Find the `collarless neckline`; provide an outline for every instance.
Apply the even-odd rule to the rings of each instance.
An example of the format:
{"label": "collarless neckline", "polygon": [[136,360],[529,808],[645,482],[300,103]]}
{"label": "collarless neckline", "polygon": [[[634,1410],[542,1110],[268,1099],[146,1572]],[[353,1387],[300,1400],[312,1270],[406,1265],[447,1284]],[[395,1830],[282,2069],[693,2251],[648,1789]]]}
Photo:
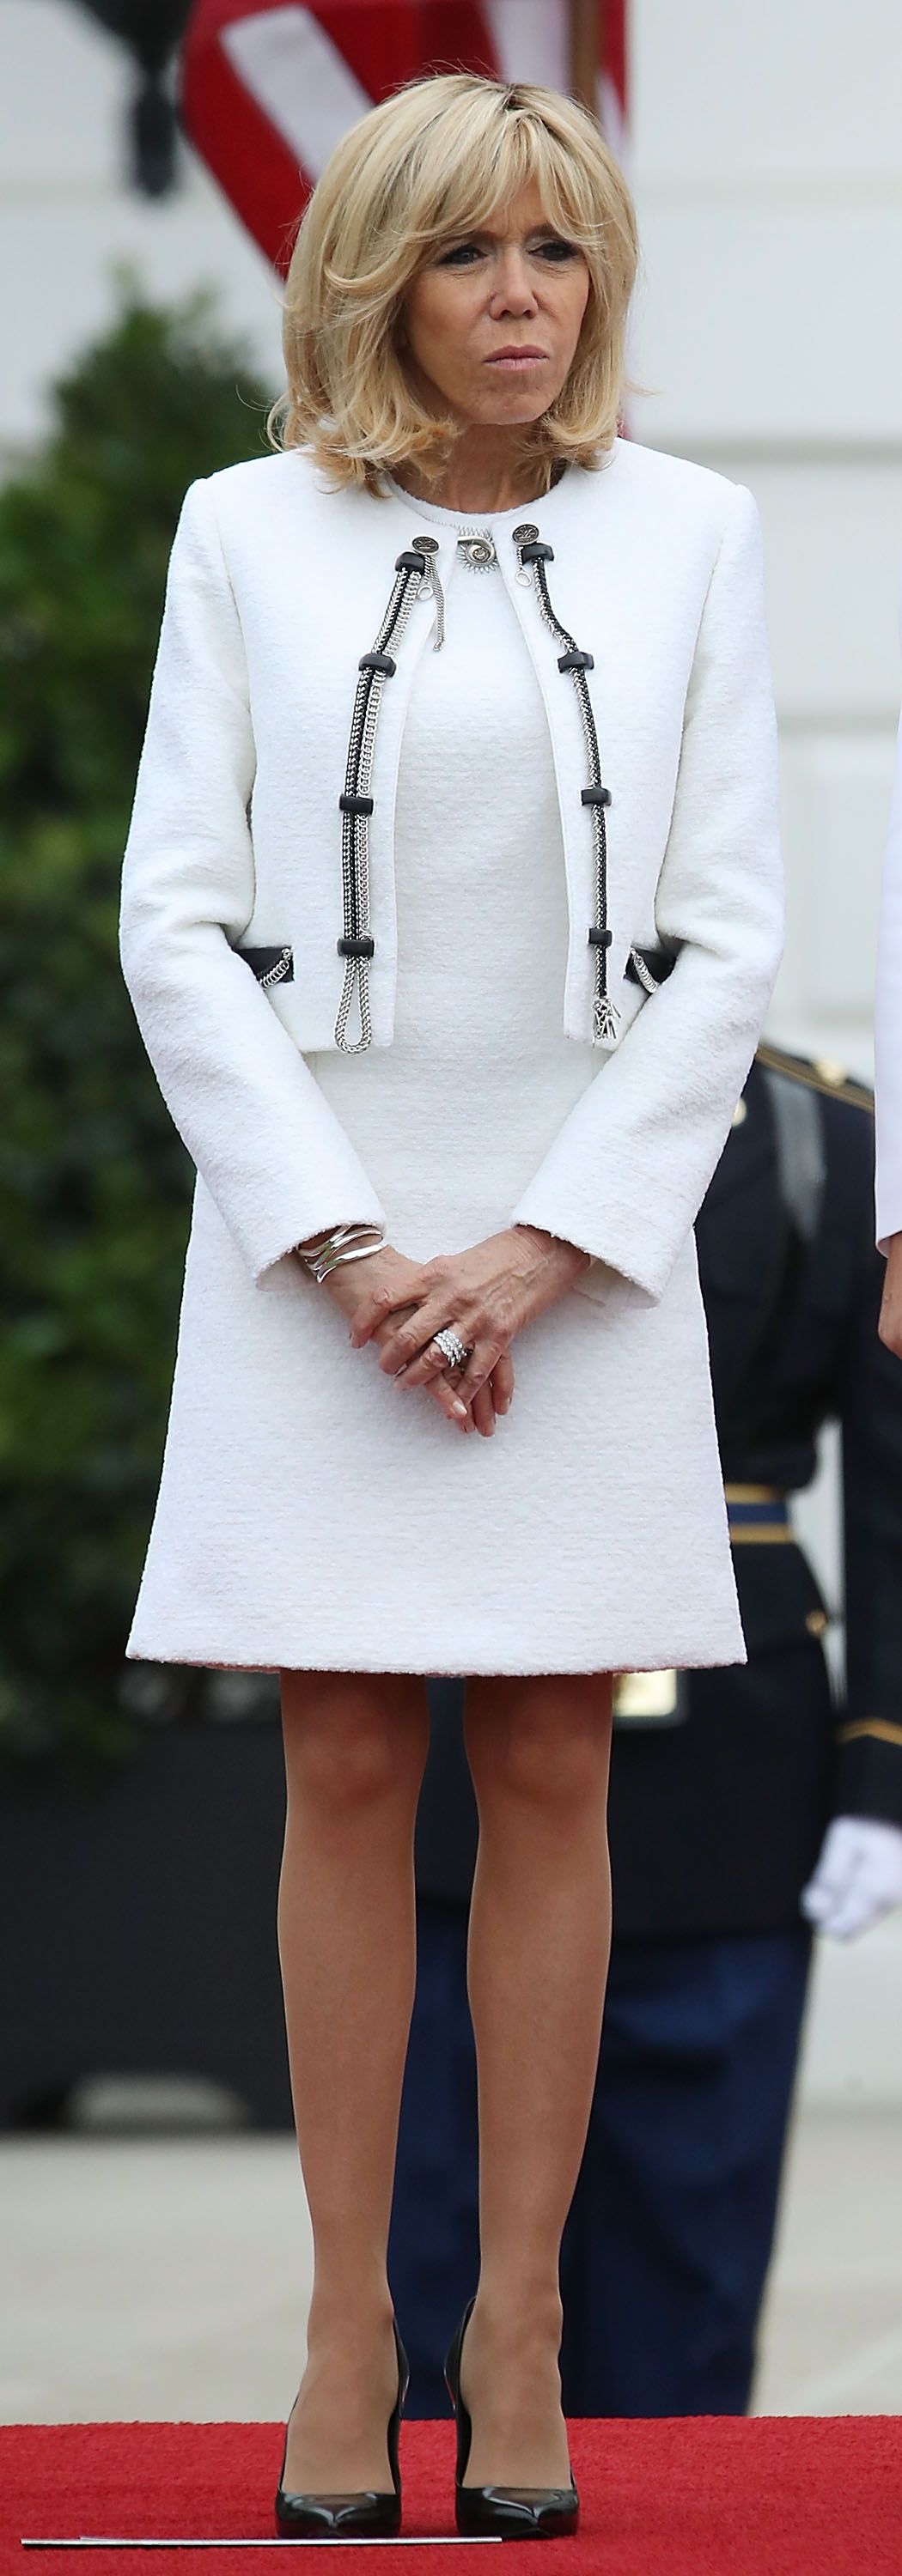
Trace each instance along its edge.
{"label": "collarless neckline", "polygon": [[449,529],[454,528],[475,533],[483,528],[503,528],[509,523],[514,524],[547,507],[563,491],[573,471],[572,467],[565,466],[564,472],[546,494],[503,510],[478,512],[468,512],[450,509],[434,502],[420,499],[408,492],[387,470],[383,469],[382,479],[394,497],[401,501],[412,511]]}

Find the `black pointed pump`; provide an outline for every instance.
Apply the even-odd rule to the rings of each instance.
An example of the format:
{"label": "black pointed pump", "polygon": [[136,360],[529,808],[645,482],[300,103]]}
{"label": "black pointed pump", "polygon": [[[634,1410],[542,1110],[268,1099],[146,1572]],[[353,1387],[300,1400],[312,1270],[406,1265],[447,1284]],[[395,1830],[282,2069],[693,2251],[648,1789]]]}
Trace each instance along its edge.
{"label": "black pointed pump", "polygon": [[388,2425],[388,2456],[393,2485],[390,2493],[372,2491],[344,2494],[297,2493],[286,2491],[282,2482],[287,2454],[287,2430],[280,2480],[275,2499],[276,2535],[286,2539],[383,2539],[397,2536],[401,2526],[401,2489],[399,2467],[399,2436],[401,2416],[409,2379],[408,2360],[394,2321],[394,2331],[398,2368],[398,2394]]}
{"label": "black pointed pump", "polygon": [[563,2489],[538,2489],[497,2486],[474,2487],[463,2484],[472,2442],[472,2422],[460,2393],[460,2362],[465,2330],[475,2302],[475,2293],[468,2305],[445,2361],[445,2380],[455,2413],[457,2440],[455,2492],[456,2527],[462,2536],[491,2535],[504,2539],[547,2538],[572,2534],[578,2529],[579,2499],[575,2484]]}

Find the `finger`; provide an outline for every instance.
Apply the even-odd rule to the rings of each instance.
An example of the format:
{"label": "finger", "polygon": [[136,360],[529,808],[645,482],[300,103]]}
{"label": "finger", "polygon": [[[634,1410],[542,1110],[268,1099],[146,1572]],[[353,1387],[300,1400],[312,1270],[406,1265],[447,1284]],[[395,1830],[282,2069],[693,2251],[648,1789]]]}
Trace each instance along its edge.
{"label": "finger", "polygon": [[841,1879],[835,1876],[829,1880],[819,1871],[802,1893],[800,1901],[801,1909],[809,1922],[819,1929],[832,1930],[835,1916],[843,1910],[855,1881],[855,1873],[847,1867]]}
{"label": "finger", "polygon": [[817,1928],[822,1928],[833,1906],[837,1902],[835,1895],[824,1890],[817,1879],[813,1879],[803,1890],[800,1897],[800,1909],[808,1921]]}
{"label": "finger", "polygon": [[425,1385],[435,1377],[447,1373],[448,1363],[445,1354],[435,1346],[434,1335],[430,1335],[427,1341],[422,1342],[411,1358],[403,1360],[391,1371],[399,1385],[412,1387]]}
{"label": "finger", "polygon": [[884,1288],[878,1323],[878,1330],[881,1341],[896,1356],[902,1356],[902,1307],[895,1280],[888,1280]]}
{"label": "finger", "polygon": [[493,1437],[495,1430],[495,1405],[490,1383],[486,1381],[478,1388],[471,1401],[471,1414],[477,1430],[483,1437]]}
{"label": "finger", "polygon": [[868,1844],[863,1841],[858,1869],[846,1889],[842,1891],[822,1928],[838,1939],[851,1939],[868,1929],[896,1905],[899,1900],[899,1886],[896,1874],[886,1869],[886,1856],[872,1841]]}
{"label": "finger", "polygon": [[443,1377],[439,1376],[425,1386],[425,1393],[457,1428],[467,1433],[474,1428],[469,1407]]}
{"label": "finger", "polygon": [[490,1382],[496,1413],[506,1412],[511,1404],[514,1388],[514,1372],[512,1360],[509,1352],[503,1352],[491,1372]]}
{"label": "finger", "polygon": [[[808,1887],[803,1892],[802,1907],[807,1917],[820,1931],[837,1938],[849,1937],[852,1931],[860,1928],[867,1911],[867,1876],[863,1869],[860,1850],[850,1837],[837,1841],[831,1853],[831,1838],[828,1834],[824,1857]],[[861,1910],[864,1897],[865,1915]]]}
{"label": "finger", "polygon": [[400,1308],[410,1309],[413,1303],[409,1279],[404,1285],[400,1285],[395,1289],[385,1286],[366,1292],[355,1310],[350,1330],[350,1342],[357,1347],[362,1347],[385,1321]]}
{"label": "finger", "polygon": [[837,1902],[821,1926],[821,1930],[836,1940],[849,1940],[857,1936],[872,1923],[883,1909],[874,1901],[874,1897],[865,1880],[858,1879]]}
{"label": "finger", "polygon": [[390,1327],[383,1342],[380,1363],[389,1374],[402,1377],[410,1385],[425,1383],[431,1375],[447,1367],[446,1356],[435,1348],[434,1334],[442,1328],[442,1315],[425,1302],[394,1328]]}
{"label": "finger", "polygon": [[854,1875],[859,1863],[859,1845],[854,1826],[846,1819],[834,1819],[828,1829],[817,1865],[810,1884],[810,1891],[818,1906],[831,1905],[844,1894]]}
{"label": "finger", "polygon": [[456,1366],[443,1360],[443,1370],[446,1381],[471,1409],[478,1390],[489,1383],[498,1354],[489,1347],[476,1343],[467,1361],[463,1364]]}
{"label": "finger", "polygon": [[[377,1323],[371,1337],[374,1343],[378,1345],[380,1350],[384,1348],[386,1340],[395,1330],[393,1318],[389,1317]],[[408,1307],[408,1312],[415,1311]]]}
{"label": "finger", "polygon": [[832,1919],[840,1901],[835,1895],[829,1895],[813,1884],[802,1891],[800,1899],[800,1911],[815,1932],[828,1933],[832,1930]]}

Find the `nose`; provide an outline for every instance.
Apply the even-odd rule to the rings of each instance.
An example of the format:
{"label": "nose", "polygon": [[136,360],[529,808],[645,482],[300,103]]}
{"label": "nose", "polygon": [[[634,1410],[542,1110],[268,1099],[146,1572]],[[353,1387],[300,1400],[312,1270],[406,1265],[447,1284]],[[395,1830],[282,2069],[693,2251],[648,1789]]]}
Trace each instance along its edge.
{"label": "nose", "polygon": [[499,251],[498,270],[493,287],[490,302],[493,313],[507,311],[522,313],[537,310],[538,301],[526,258],[518,245],[508,244]]}

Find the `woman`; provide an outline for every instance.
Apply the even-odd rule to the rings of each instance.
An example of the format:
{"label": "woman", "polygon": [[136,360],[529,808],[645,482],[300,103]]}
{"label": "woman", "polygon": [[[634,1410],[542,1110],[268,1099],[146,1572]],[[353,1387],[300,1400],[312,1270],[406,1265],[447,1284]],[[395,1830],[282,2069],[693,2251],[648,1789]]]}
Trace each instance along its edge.
{"label": "woman", "polygon": [[563,2532],[577,2520],[558,2379],[560,2238],[582,2154],[599,2042],[607,1946],[600,1934],[612,1669],[742,1661],[691,1227],[752,1058],[781,939],[774,740],[755,504],[741,487],[616,438],[624,326],[636,258],[628,191],[589,114],[556,93],[450,73],[400,89],[343,137],[307,207],[287,280],[282,452],[192,485],[179,523],[123,883],[124,968],[159,1083],[199,1170],[161,1493],[128,1652],[146,1659],[280,1670],[289,1791],[279,1930],[296,2122],[316,2252],[306,2369],[290,2420],[276,2511],[280,2531],[366,2533],[398,2528],[397,2428],[404,2387],[385,2258],[400,2091],[414,1985],[412,1831],[426,1744],[426,1674],[467,1673],[467,1744],[482,1823],[469,1952],[481,2119],[481,2273],[447,2365],[458,2416],[457,2527],[488,2532]]}

